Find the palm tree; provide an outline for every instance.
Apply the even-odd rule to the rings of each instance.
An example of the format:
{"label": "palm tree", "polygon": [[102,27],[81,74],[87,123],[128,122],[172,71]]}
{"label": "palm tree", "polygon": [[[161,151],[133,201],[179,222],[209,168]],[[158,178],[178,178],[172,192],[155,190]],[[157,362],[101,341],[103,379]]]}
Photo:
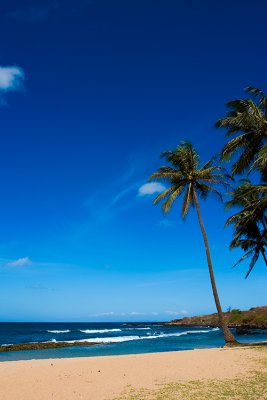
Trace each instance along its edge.
{"label": "palm tree", "polygon": [[233,175],[240,174],[247,170],[250,167],[259,169],[263,174],[263,176],[267,176],[267,164],[264,164],[257,158],[266,159],[266,147],[264,152],[265,156],[262,158],[263,154],[260,155],[262,149],[266,142],[267,136],[267,99],[262,90],[253,87],[249,87],[244,90],[251,95],[251,98],[234,100],[227,103],[229,110],[224,118],[219,119],[216,124],[216,128],[227,128],[226,136],[236,136],[223,147],[221,154],[221,160],[227,161],[233,158],[237,153],[241,153],[238,159],[233,163],[232,170]]}
{"label": "palm tree", "polygon": [[267,243],[267,228],[266,230],[267,219],[265,215],[265,207],[259,207],[258,201],[262,199],[262,193],[256,190],[249,180],[243,180],[242,184],[236,188],[233,192],[230,193],[231,199],[226,204],[226,208],[237,207],[242,207],[241,211],[228,218],[226,225],[234,224],[234,237],[230,244],[230,249],[241,247],[245,252],[245,253],[234,266],[235,267],[242,261],[252,256],[252,259],[246,277],[247,278],[251,272],[259,258],[261,253],[267,267],[267,260],[265,252],[265,248]]}
{"label": "palm tree", "polygon": [[156,180],[165,181],[170,184],[170,187],[158,195],[154,200],[155,205],[163,200],[162,208],[164,213],[169,212],[175,200],[184,193],[182,208],[182,218],[185,218],[191,206],[196,207],[198,218],[204,241],[211,284],[214,298],[218,314],[220,326],[223,330],[225,342],[228,344],[236,344],[237,342],[227,325],[224,319],[216,285],[207,235],[202,218],[200,209],[199,198],[206,199],[211,192],[216,195],[221,199],[221,194],[215,187],[221,185],[225,186],[229,185],[229,177],[224,168],[217,166],[212,166],[213,159],[208,162],[202,167],[200,167],[199,155],[190,142],[182,142],[179,146],[172,151],[167,151],[162,154],[169,164],[169,166],[163,166],[150,176],[149,181]]}

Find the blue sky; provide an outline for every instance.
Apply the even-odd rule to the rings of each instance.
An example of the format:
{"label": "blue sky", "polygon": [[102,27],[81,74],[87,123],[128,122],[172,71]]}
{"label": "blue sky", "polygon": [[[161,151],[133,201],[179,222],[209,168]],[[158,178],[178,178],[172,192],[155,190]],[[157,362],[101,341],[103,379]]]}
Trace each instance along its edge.
{"label": "blue sky", "polygon": [[[224,134],[213,127],[216,119],[224,114],[226,101],[242,96],[244,86],[252,85],[266,89],[267,51],[267,4],[264,0],[248,1],[179,0],[155,1],[80,0],[72,1],[22,1],[9,0],[1,2],[0,28],[2,36],[0,57],[1,183],[0,234],[0,321],[83,321],[166,320],[183,315],[215,311],[209,281],[201,234],[193,210],[184,223],[180,218],[179,202],[168,217],[164,218],[160,209],[152,206],[152,187],[143,187],[149,175],[161,164],[160,153],[175,146],[183,139],[192,140],[204,161],[220,149],[225,141]],[[266,268],[260,260],[249,279],[245,280],[246,264],[234,270],[230,268],[242,253],[227,250],[232,230],[223,228],[226,217],[221,204],[212,199],[202,205],[203,216],[209,236],[215,271],[223,307],[245,308],[266,303]]]}

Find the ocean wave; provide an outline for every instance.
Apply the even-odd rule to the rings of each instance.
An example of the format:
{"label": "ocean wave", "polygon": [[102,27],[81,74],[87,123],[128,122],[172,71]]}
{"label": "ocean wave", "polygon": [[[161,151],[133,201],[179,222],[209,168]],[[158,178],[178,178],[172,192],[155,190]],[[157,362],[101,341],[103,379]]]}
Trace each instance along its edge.
{"label": "ocean wave", "polygon": [[71,331],[69,330],[47,330],[48,333],[53,333],[57,334],[64,333],[68,333]]}
{"label": "ocean wave", "polygon": [[182,336],[195,334],[206,333],[213,331],[211,330],[194,330],[190,331],[186,331],[177,333],[171,333],[167,334],[161,333],[157,335],[158,334],[156,334],[149,336],[142,337],[142,339],[152,339],[168,337],[178,337]]}
{"label": "ocean wave", "polygon": [[126,328],[126,330],[151,330],[151,328],[149,327],[138,328],[132,327],[134,328]]}
{"label": "ocean wave", "polygon": [[121,332],[121,329],[105,329],[95,330],[88,329],[84,330],[80,330],[80,332],[88,334],[102,333],[115,332]]}
{"label": "ocean wave", "polygon": [[[138,336],[120,336],[122,337],[118,337],[94,338],[85,339],[73,340],[67,340],[63,342],[70,343],[81,343],[85,342],[90,343],[117,343],[126,341],[137,340],[141,338]],[[62,341],[58,341],[54,339],[50,341],[53,342],[58,342],[60,343]]]}
{"label": "ocean wave", "polygon": [[[188,335],[203,333],[207,333],[213,331],[213,329],[211,330],[194,330],[175,333],[163,334],[165,333],[150,335],[152,336],[125,336],[109,337],[101,338],[99,337],[86,339],[65,341],[65,342],[70,343],[82,342],[95,343],[117,343],[130,341],[141,340],[156,339],[160,338],[173,337],[178,337]],[[213,328],[216,329],[217,331],[217,328]],[[55,339],[52,340],[55,341]]]}

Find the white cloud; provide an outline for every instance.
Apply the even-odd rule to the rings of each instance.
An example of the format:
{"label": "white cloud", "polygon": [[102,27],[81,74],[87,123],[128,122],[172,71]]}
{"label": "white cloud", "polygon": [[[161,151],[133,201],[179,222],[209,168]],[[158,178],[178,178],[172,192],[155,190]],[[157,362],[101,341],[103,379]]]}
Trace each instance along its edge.
{"label": "white cloud", "polygon": [[152,183],[147,183],[141,186],[138,191],[139,196],[151,195],[156,193],[160,193],[167,189],[166,188],[166,187],[160,183],[156,182],[150,182]]}
{"label": "white cloud", "polygon": [[141,315],[147,315],[145,314],[140,312],[132,311],[134,312],[130,312],[129,315],[133,315],[131,316],[138,315],[136,316]]}
{"label": "white cloud", "polygon": [[32,264],[32,262],[28,257],[24,257],[7,263],[6,265],[10,267],[20,267],[27,266]]}
{"label": "white cloud", "polygon": [[130,312],[115,312],[111,311],[109,312],[104,312],[95,314],[91,314],[92,317],[106,317],[111,316],[116,317],[127,316],[131,317],[138,316],[152,315],[155,316],[159,314],[155,312],[150,313],[146,313],[134,311]]}
{"label": "white cloud", "polygon": [[94,314],[91,316],[98,317],[107,316],[111,316],[116,315],[115,313],[111,311],[112,312],[106,312],[95,314]]}
{"label": "white cloud", "polygon": [[187,315],[188,313],[188,311],[184,310],[177,311],[168,310],[164,312],[166,313],[165,314],[172,316],[183,315]]}
{"label": "white cloud", "polygon": [[9,66],[5,67],[0,67],[0,92],[4,92],[20,90],[22,88],[24,77],[24,72],[21,67],[12,66]]}
{"label": "white cloud", "polygon": [[186,315],[190,313],[186,310],[182,310],[179,312],[183,315]]}

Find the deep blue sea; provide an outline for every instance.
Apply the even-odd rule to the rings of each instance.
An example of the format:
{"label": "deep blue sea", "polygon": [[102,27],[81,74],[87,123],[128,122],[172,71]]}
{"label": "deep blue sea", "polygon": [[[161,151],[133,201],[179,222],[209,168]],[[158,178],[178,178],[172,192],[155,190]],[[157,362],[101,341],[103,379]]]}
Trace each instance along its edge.
{"label": "deep blue sea", "polygon": [[[35,350],[31,351],[6,352],[0,353],[0,361],[51,358],[103,356],[129,354],[175,351],[202,348],[210,348],[223,346],[224,342],[222,333],[219,328],[185,327],[162,326],[149,323],[142,323],[134,325],[130,323],[0,323],[0,347],[9,344],[34,342],[67,341],[78,341],[99,342],[99,344],[91,347],[70,347],[58,349]],[[246,342],[267,341],[267,330],[253,334],[238,336],[237,337],[240,342]]]}

